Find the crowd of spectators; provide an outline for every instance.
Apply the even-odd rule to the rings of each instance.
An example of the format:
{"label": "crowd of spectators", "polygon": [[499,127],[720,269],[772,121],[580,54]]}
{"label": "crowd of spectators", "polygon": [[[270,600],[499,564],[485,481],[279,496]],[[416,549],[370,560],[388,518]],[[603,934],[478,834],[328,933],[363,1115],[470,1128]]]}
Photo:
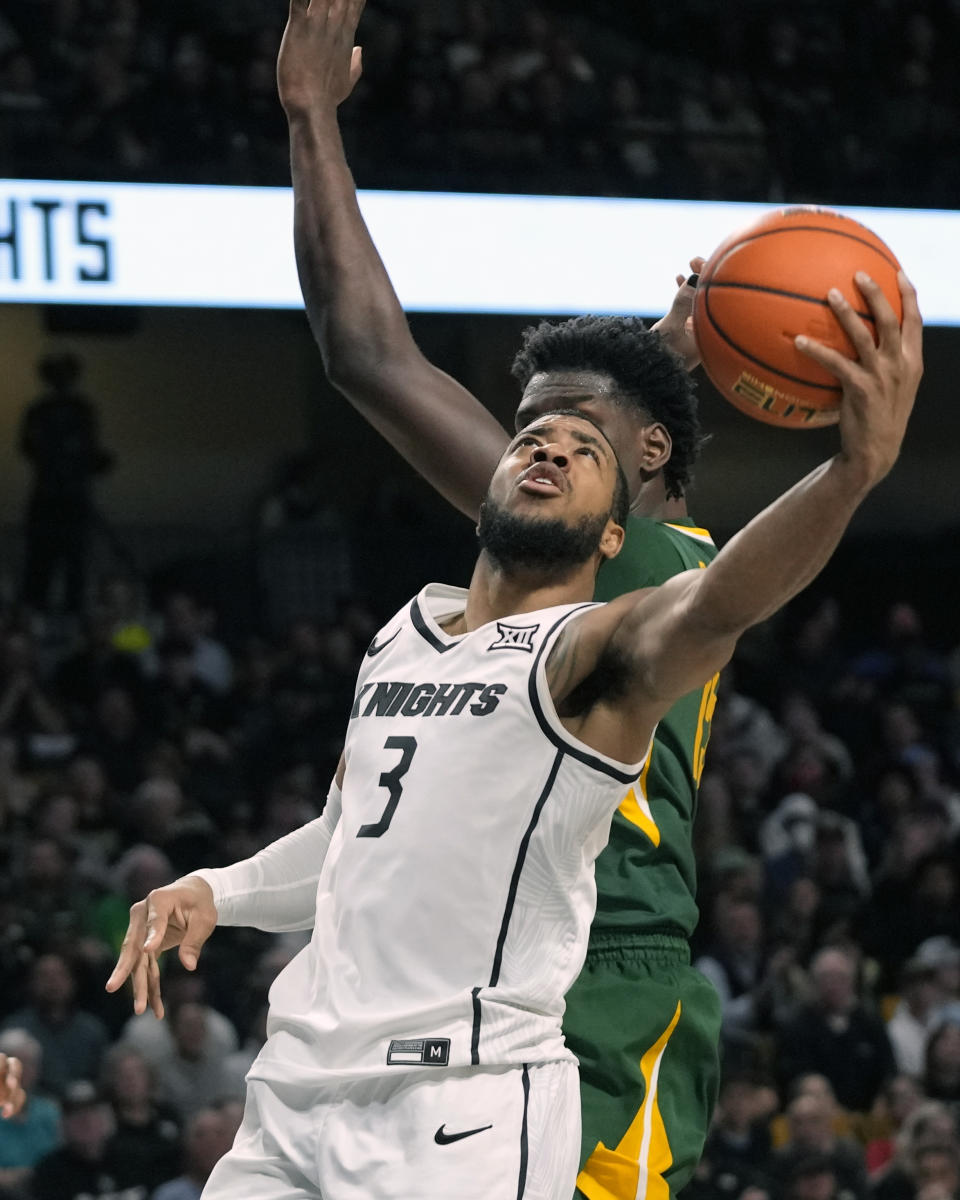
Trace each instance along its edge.
{"label": "crowd of spectators", "polygon": [[[366,75],[343,112],[348,151],[362,187],[542,192],[952,207],[960,190],[960,98],[954,65],[960,55],[960,8],[950,0],[879,0],[866,6],[812,0],[786,7],[745,0],[718,5],[692,0],[663,5],[542,3],[495,0],[370,0],[361,27]],[[4,174],[22,177],[278,185],[289,184],[286,130],[275,89],[275,62],[286,6],[269,0],[224,4],[175,0],[23,0],[0,15],[0,154]]]}
{"label": "crowd of spectators", "polygon": [[293,619],[278,640],[221,641],[213,609],[189,590],[173,587],[153,612],[134,580],[121,576],[103,579],[80,630],[72,620],[6,612],[0,625],[0,1049],[25,1061],[29,1102],[22,1117],[0,1122],[0,1198],[67,1200],[77,1196],[130,1200],[193,1200],[239,1125],[246,1071],[263,1040],[268,985],[303,940],[224,930],[196,975],[168,966],[164,986],[168,1020],[132,1016],[130,995],[109,996],[103,986],[126,929],[129,905],[149,891],[202,864],[216,865],[242,858],[319,814],[338,761],[358,663],[378,623],[358,601],[342,605],[336,625]]}
{"label": "crowd of spectators", "polygon": [[[130,903],[191,868],[234,862],[319,814],[338,756],[358,662],[385,613],[350,600],[332,622],[292,619],[279,636],[236,638],[220,628],[215,607],[183,586],[174,587],[151,608],[133,579],[103,578],[80,631],[65,641],[56,623],[8,612],[0,635],[0,1052],[17,1053],[27,1065],[30,1100],[24,1117],[0,1123],[0,1198],[70,1200],[76,1194],[137,1200],[191,1200],[238,1125],[245,1073],[263,1041],[267,988],[303,939],[225,928],[210,941],[195,975],[169,962],[165,974],[166,1022],[131,1014],[129,992],[108,996],[103,987],[123,935]],[[717,985],[723,1004],[724,1085],[714,1129],[688,1200],[956,1199],[960,1194],[960,925],[959,656],[927,642],[920,611],[904,602],[890,605],[874,645],[827,596],[746,638],[722,684],[702,785],[697,831],[702,919],[694,948],[696,965]]]}
{"label": "crowd of spectators", "polygon": [[854,1198],[952,1200],[960,1195],[960,834],[958,657],[939,652],[926,639],[921,613],[906,603],[890,604],[875,644],[854,641],[854,614],[824,597],[800,620],[794,617],[743,645],[721,691],[702,784],[697,832],[703,913],[694,962],[716,985],[723,1004],[724,1083],[718,1113],[690,1200]]}

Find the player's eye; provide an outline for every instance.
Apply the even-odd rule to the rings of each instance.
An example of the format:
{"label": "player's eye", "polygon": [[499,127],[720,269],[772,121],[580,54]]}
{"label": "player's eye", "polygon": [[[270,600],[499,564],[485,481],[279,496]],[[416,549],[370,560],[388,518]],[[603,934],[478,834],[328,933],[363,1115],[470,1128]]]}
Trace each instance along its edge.
{"label": "player's eye", "polygon": [[600,461],[599,456],[596,451],[589,447],[584,446],[577,449],[576,453],[586,455],[590,457],[599,464]]}
{"label": "player's eye", "polygon": [[516,443],[517,447],[528,445],[540,445],[539,439],[538,439],[532,435],[523,435],[518,438]]}

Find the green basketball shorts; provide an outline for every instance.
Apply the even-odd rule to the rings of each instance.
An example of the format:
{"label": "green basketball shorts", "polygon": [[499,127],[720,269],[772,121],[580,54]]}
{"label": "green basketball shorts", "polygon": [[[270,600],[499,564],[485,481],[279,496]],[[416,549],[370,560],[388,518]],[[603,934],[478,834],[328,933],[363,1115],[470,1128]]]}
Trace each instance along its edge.
{"label": "green basketball shorts", "polygon": [[689,964],[689,947],[681,938],[650,935],[590,950],[581,974],[568,994],[564,1028],[567,1044],[579,1059],[582,1120],[581,1170],[577,1180],[577,1195],[593,1200],[671,1200],[692,1176],[703,1148],[719,1085],[720,1002],[714,987]]}

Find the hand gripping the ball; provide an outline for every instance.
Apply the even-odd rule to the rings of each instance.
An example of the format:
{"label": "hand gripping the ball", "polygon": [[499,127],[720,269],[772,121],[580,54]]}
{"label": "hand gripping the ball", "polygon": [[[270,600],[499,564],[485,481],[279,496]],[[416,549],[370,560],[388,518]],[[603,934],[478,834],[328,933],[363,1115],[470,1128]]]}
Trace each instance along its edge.
{"label": "hand gripping the ball", "polygon": [[834,375],[843,387],[839,418],[842,449],[839,455],[849,469],[853,484],[867,490],[888,473],[898,456],[923,372],[922,343],[922,321],[914,288],[901,270],[897,277],[903,308],[902,327],[895,312],[878,284],[862,271],[854,279],[869,308],[878,333],[877,344],[867,323],[859,316],[853,304],[835,287],[828,294],[828,303],[855,348],[858,357],[853,361],[831,347],[800,334],[796,339],[796,348]]}

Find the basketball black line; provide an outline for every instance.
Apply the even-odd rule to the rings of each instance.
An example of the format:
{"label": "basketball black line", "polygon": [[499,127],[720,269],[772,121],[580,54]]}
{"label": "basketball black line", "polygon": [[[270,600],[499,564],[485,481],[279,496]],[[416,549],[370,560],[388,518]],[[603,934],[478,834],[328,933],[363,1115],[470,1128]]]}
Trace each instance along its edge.
{"label": "basketball black line", "polygon": [[832,385],[822,384],[791,375],[767,363],[751,354],[732,340],[716,322],[709,308],[709,295],[707,291],[704,295],[704,313],[715,332],[728,346],[745,359],[783,378],[804,386],[839,395],[843,392],[840,384]]}
{"label": "basketball black line", "polygon": [[838,236],[853,240],[875,251],[888,265],[896,270],[901,269],[897,260],[886,253],[871,242],[850,231],[830,229],[815,225],[785,225],[772,229],[754,232],[746,231],[741,239],[728,248],[714,267],[710,278],[734,250],[761,238],[784,234],[796,231],[824,233],[830,236]]}
{"label": "basketball black line", "polygon": [[[784,297],[790,299],[818,305],[825,308],[829,308],[829,302],[809,295],[747,282],[719,282],[715,281],[707,284],[703,290],[705,294],[714,288],[719,289],[745,290]],[[854,309],[855,314],[863,320],[875,325],[875,318],[872,313]]]}

